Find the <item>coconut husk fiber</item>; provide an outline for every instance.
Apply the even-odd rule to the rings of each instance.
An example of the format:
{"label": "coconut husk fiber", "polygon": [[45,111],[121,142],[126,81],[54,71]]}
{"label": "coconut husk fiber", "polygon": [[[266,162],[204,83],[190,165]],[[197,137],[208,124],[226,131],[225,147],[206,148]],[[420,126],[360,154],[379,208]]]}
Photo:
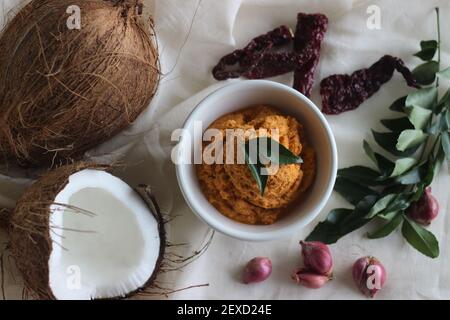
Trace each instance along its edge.
{"label": "coconut husk fiber", "polygon": [[9,225],[9,221],[11,217],[12,213],[10,210],[6,209],[2,208],[4,209],[0,209],[0,228],[5,230],[8,229]]}
{"label": "coconut husk fiber", "polygon": [[[21,197],[11,215],[3,217],[9,218],[6,228],[10,236],[11,248],[11,254],[17,267],[23,276],[26,288],[30,290],[36,298],[43,299],[55,299],[49,286],[49,267],[48,262],[53,246],[58,244],[52,242],[50,234],[52,231],[49,223],[50,211],[50,207],[53,203],[56,196],[67,184],[70,176],[75,173],[88,168],[102,170],[110,169],[110,166],[82,162],[69,165],[63,166],[51,171],[36,181]],[[74,214],[83,214],[82,209],[73,208]],[[61,212],[65,207],[61,204]]]}
{"label": "coconut husk fiber", "polygon": [[[77,172],[87,169],[107,171],[113,170],[114,166],[103,164],[98,164],[86,162],[77,162],[69,165],[65,165],[50,171],[44,175],[28,188],[18,201],[16,207],[12,212],[6,211],[0,213],[0,226],[6,229],[10,236],[10,250],[12,258],[23,277],[26,290],[35,298],[48,300],[55,299],[49,284],[49,258],[54,246],[62,245],[51,238],[51,233],[59,230],[60,226],[50,226],[50,214],[81,214],[92,215],[96,212],[88,212],[82,208],[72,207],[65,204],[58,204],[54,202],[55,198],[68,185],[70,176]],[[135,189],[149,207],[149,214],[153,214],[159,225],[159,235],[161,243],[159,255],[154,271],[142,287],[119,298],[126,298],[138,295],[156,294],[161,295],[171,291],[168,289],[160,288],[156,281],[164,263],[170,263],[170,260],[164,262],[167,243],[165,229],[165,221],[150,187],[141,184]],[[181,263],[173,263],[180,266],[191,258],[187,258]],[[56,209],[52,212],[52,204]]]}
{"label": "coconut husk fiber", "polygon": [[[33,183],[18,200],[16,206],[13,210],[0,210],[0,227],[7,231],[10,239],[8,247],[9,255],[23,278],[25,291],[33,298],[42,299],[56,299],[49,285],[49,260],[52,250],[57,246],[62,246],[57,237],[52,238],[52,234],[58,235],[62,226],[55,226],[50,224],[50,214],[78,214],[93,215],[97,214],[80,208],[61,203],[55,203],[55,197],[68,185],[70,176],[77,172],[87,169],[106,171],[113,171],[119,165],[99,164],[88,162],[76,162],[50,170]],[[155,296],[163,296],[180,291],[198,287],[207,286],[208,284],[195,285],[175,290],[166,286],[168,284],[158,277],[168,272],[174,272],[182,269],[193,262],[207,250],[213,238],[214,231],[200,249],[195,250],[193,254],[186,256],[178,252],[176,248],[186,245],[169,243],[166,234],[165,227],[170,218],[163,214],[150,187],[145,185],[138,185],[135,190],[149,207],[149,214],[153,215],[157,222],[159,227],[160,248],[154,271],[143,286],[118,298],[125,298]],[[62,247],[64,251],[72,249]]]}
{"label": "coconut husk fiber", "polygon": [[[151,21],[143,22],[141,17],[142,5],[140,0],[33,0],[20,11],[4,29],[0,38],[0,163],[31,167],[44,166],[49,167],[81,158],[86,151],[107,140],[129,126],[149,104],[156,91],[160,73],[157,47]],[[67,8],[74,5],[79,6],[81,15],[81,29],[68,29],[67,21],[71,14],[66,13]]]}

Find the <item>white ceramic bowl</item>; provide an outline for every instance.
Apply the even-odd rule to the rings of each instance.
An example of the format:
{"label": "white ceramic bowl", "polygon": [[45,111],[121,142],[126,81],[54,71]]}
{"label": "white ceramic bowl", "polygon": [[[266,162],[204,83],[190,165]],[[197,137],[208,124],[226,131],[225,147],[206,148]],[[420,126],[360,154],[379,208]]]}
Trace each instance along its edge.
{"label": "white ceramic bowl", "polygon": [[194,144],[201,144],[202,131],[194,130],[194,121],[199,120],[203,121],[203,130],[206,130],[211,123],[222,115],[253,105],[264,104],[274,107],[282,112],[293,116],[303,124],[309,141],[317,153],[317,172],[314,182],[302,201],[292,208],[290,212],[274,224],[265,226],[243,224],[230,219],[223,215],[209,203],[201,191],[194,164],[176,164],[178,182],[187,204],[200,219],[219,232],[238,239],[253,241],[266,241],[290,235],[306,226],[320,213],[330,196],[335,182],[337,170],[337,151],[333,134],[325,118],[319,109],[307,98],[297,91],[287,86],[275,82],[263,80],[248,80],[234,83],[221,88],[212,93],[199,103],[188,117],[183,128],[190,133],[191,137],[182,136],[178,145],[177,154],[179,162],[189,163],[193,161]]}

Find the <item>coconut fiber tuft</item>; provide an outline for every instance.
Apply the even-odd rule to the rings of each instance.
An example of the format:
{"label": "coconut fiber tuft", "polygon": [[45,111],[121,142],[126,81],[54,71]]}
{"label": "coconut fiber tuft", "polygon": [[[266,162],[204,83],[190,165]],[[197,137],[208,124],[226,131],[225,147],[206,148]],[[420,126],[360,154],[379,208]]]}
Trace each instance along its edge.
{"label": "coconut fiber tuft", "polygon": [[[112,137],[131,124],[148,105],[155,93],[159,80],[158,52],[151,22],[147,24],[141,20],[142,4],[140,0],[33,0],[19,12],[4,29],[0,38],[0,163],[13,164],[27,167],[50,166],[57,163],[66,163],[73,159],[79,159],[88,150]],[[65,11],[73,5],[80,7],[81,29],[68,28],[67,22],[71,15]]]}
{"label": "coconut fiber tuft", "polygon": [[11,253],[18,268],[23,275],[26,287],[40,299],[55,299],[49,287],[49,268],[48,263],[50,255],[52,251],[52,246],[57,244],[52,242],[50,235],[51,227],[49,224],[50,207],[54,202],[56,195],[67,185],[69,177],[73,174],[77,172],[88,168],[102,170],[110,169],[109,166],[82,162],[64,166],[51,171],[37,181],[21,196],[13,212],[9,222],[8,230],[11,240]]}

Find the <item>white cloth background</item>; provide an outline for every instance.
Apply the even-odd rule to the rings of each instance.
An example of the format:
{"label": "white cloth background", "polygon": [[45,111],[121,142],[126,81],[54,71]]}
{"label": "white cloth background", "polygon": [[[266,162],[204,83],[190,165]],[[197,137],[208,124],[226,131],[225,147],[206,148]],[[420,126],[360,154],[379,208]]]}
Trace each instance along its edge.
{"label": "white cloth background", "polygon": [[[316,74],[316,84],[312,99],[320,106],[317,83],[330,74],[348,72],[370,65],[385,54],[391,54],[402,58],[411,67],[421,62],[411,54],[418,50],[419,41],[436,38],[434,6],[441,6],[442,60],[444,65],[450,65],[450,38],[445,30],[450,30],[450,5],[449,1],[390,0],[355,1],[349,0],[204,0],[200,2],[196,0],[147,0],[146,5],[154,14],[164,75],[157,94],[150,107],[130,129],[89,153],[92,158],[100,160],[122,157],[129,166],[117,173],[131,184],[146,183],[153,186],[165,211],[178,216],[169,227],[172,241],[187,242],[192,246],[184,249],[186,254],[198,247],[208,230],[187,207],[179,191],[169,156],[172,145],[169,138],[172,130],[181,126],[186,116],[202,98],[215,88],[227,83],[217,83],[211,75],[211,69],[222,55],[244,45],[252,38],[282,24],[295,27],[297,12],[320,12],[329,16],[330,24],[322,49],[320,64]],[[334,258],[335,279],[319,290],[312,290],[297,286],[290,278],[291,271],[299,265],[300,255],[298,241],[306,236],[318,221],[324,218],[330,209],[347,205],[343,199],[334,193],[325,209],[314,223],[287,239],[265,243],[242,242],[217,234],[209,250],[199,259],[181,272],[171,274],[167,281],[177,289],[195,284],[210,283],[209,287],[193,289],[174,294],[170,298],[213,299],[229,298],[246,299],[358,299],[363,298],[353,285],[350,270],[352,263],[361,255],[374,255],[384,263],[388,272],[387,286],[377,296],[381,299],[409,299],[450,298],[450,278],[448,274],[450,239],[450,214],[448,206],[448,187],[450,177],[446,166],[432,187],[441,205],[440,215],[430,228],[440,241],[441,256],[433,260],[422,255],[409,246],[398,232],[382,240],[368,240],[364,235],[367,230],[359,230],[347,236],[331,247]],[[340,167],[358,164],[369,164],[362,151],[362,138],[372,141],[369,128],[381,129],[378,119],[394,116],[387,108],[393,100],[409,92],[400,76],[396,76],[357,110],[328,118],[337,141]],[[255,285],[245,285],[240,282],[240,273],[244,264],[255,256],[269,256],[273,263],[273,274],[266,282]],[[16,179],[0,176],[0,205],[11,207],[31,180],[26,178]],[[366,27],[367,7],[374,4],[381,8],[381,30],[370,30]],[[19,298],[19,280],[10,277],[6,279],[7,298]],[[0,26],[4,24],[7,12],[22,1],[18,0],[3,0],[0,4]],[[293,77],[289,74],[272,79],[290,85]],[[0,239],[6,241],[7,237],[2,233]]]}

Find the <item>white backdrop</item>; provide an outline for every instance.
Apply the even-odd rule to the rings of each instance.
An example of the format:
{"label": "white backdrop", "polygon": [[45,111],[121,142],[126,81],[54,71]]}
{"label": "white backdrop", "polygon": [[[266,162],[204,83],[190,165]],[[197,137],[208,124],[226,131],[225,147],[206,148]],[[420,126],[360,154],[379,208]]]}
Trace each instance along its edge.
{"label": "white backdrop", "polygon": [[[450,27],[450,5],[449,1],[390,0],[355,1],[349,0],[201,0],[147,0],[147,9],[154,13],[164,75],[157,95],[149,108],[130,129],[89,153],[90,157],[99,160],[123,157],[129,166],[117,173],[131,184],[146,183],[153,186],[165,211],[178,216],[170,226],[170,237],[174,241],[191,243],[184,250],[187,255],[198,247],[208,230],[188,209],[179,191],[169,156],[172,145],[169,139],[172,129],[179,127],[197,102],[214,89],[227,83],[217,83],[211,75],[211,69],[222,55],[244,45],[252,38],[282,24],[295,27],[297,12],[322,12],[330,18],[330,25],[322,49],[320,64],[316,74],[316,84],[330,74],[348,72],[370,65],[386,53],[400,57],[411,67],[421,62],[411,54],[418,50],[419,41],[435,38],[435,17],[433,8],[440,5],[443,47],[442,61],[445,66],[450,65],[450,38],[446,32]],[[209,250],[199,259],[181,272],[171,274],[166,280],[177,289],[195,284],[210,283],[209,287],[193,289],[174,294],[170,298],[213,299],[229,298],[256,299],[354,299],[364,298],[353,286],[350,270],[352,263],[362,255],[374,255],[384,263],[388,272],[387,286],[376,296],[380,299],[408,299],[450,298],[450,278],[448,274],[450,239],[450,213],[448,207],[448,186],[450,178],[446,167],[432,186],[441,206],[440,215],[430,228],[440,241],[441,256],[434,260],[423,256],[408,245],[398,232],[382,240],[369,240],[363,236],[367,230],[359,230],[347,236],[331,247],[335,263],[335,279],[319,290],[312,290],[297,286],[290,278],[290,273],[299,263],[300,252],[298,241],[306,236],[317,222],[324,218],[330,209],[347,205],[343,199],[334,194],[319,218],[305,230],[300,230],[291,238],[268,243],[253,243],[239,241],[217,234]],[[382,129],[377,120],[394,115],[387,108],[391,102],[409,91],[401,78],[397,75],[357,110],[328,118],[337,141],[340,167],[358,164],[369,164],[362,151],[362,139],[372,140],[369,128]],[[270,279],[258,285],[243,285],[239,280],[242,266],[254,256],[267,256],[272,259],[274,270]],[[26,178],[16,179],[0,176],[0,206],[12,207],[30,180]],[[381,30],[370,30],[366,27],[367,7],[374,4],[381,8]],[[5,283],[7,298],[19,298],[20,289],[19,279],[8,276]],[[7,12],[19,4],[21,0],[0,0],[0,27],[4,24]],[[272,79],[290,85],[292,80],[292,74]],[[320,106],[317,84],[311,99]],[[8,241],[6,235],[0,232],[0,242]]]}

